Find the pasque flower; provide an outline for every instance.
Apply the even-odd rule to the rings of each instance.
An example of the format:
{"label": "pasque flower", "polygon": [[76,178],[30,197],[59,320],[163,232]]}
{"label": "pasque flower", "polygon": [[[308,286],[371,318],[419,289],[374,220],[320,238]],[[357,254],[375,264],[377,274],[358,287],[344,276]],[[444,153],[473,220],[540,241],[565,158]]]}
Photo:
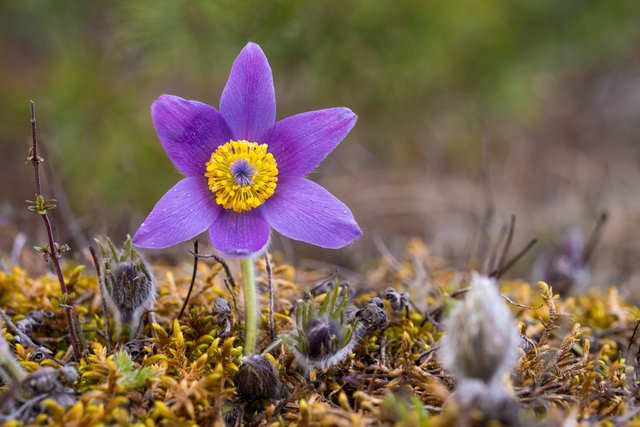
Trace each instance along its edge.
{"label": "pasque flower", "polygon": [[224,254],[235,256],[248,256],[260,251],[267,245],[271,228],[290,238],[327,248],[339,248],[359,237],[361,232],[348,208],[321,186],[305,178],[348,133],[356,123],[356,117],[348,108],[332,108],[295,115],[276,122],[276,102],[271,70],[266,57],[258,45],[250,42],[235,60],[229,78],[221,96],[219,110],[205,104],[164,94],[152,106],[152,118],[161,143],[173,163],[185,177],[161,198],[135,234],[134,243],[138,247],[163,248],[180,243],[208,230],[212,245]]}

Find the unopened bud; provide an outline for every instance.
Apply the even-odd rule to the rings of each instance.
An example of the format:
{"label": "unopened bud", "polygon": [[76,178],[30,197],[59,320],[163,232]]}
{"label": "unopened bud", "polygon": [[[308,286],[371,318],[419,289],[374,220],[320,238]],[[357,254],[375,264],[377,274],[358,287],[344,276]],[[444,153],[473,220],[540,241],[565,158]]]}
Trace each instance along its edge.
{"label": "unopened bud", "polygon": [[242,358],[242,363],[235,375],[234,380],[239,398],[246,403],[258,400],[275,400],[284,398],[286,394],[286,388],[282,383],[274,367],[266,357],[261,355],[251,355]]}
{"label": "unopened bud", "polygon": [[394,312],[399,312],[403,310],[408,306],[409,302],[409,297],[407,293],[401,293],[392,288],[386,288],[384,296],[389,303],[391,307]]}
{"label": "unopened bud", "polygon": [[378,329],[385,329],[388,325],[388,320],[386,312],[384,309],[384,304],[380,298],[376,297],[366,302],[356,313],[356,319],[360,320],[368,332]]}
{"label": "unopened bud", "polygon": [[104,258],[104,295],[107,305],[116,317],[117,335],[122,326],[128,327],[132,336],[138,327],[143,310],[151,306],[155,300],[155,291],[154,280],[145,262],[132,247],[128,237],[123,250],[117,251],[109,240],[110,254],[105,251],[103,245],[100,246]]}
{"label": "unopened bud", "polygon": [[464,301],[456,306],[445,324],[446,335],[442,338],[439,355],[445,368],[453,373],[458,380],[474,379],[489,383],[499,378],[512,367],[517,358],[520,339],[515,319],[500,295],[494,280],[474,274],[471,281],[471,287]]}
{"label": "unopened bud", "polygon": [[313,299],[298,302],[296,309],[296,332],[282,337],[283,341],[293,353],[298,364],[303,367],[308,375],[314,369],[325,369],[343,360],[349,355],[355,346],[360,336],[359,331],[355,331],[345,314],[348,301],[348,287],[334,286],[332,290],[326,294],[323,301],[319,304]]}

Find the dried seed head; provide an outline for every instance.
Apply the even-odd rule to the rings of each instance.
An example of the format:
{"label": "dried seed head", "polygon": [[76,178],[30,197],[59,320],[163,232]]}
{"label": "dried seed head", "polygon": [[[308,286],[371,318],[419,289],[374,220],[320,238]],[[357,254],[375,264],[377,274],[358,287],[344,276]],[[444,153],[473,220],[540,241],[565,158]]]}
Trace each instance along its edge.
{"label": "dried seed head", "polygon": [[445,323],[446,334],[442,339],[439,353],[443,366],[454,374],[458,380],[479,380],[488,384],[498,379],[506,372],[510,370],[517,359],[520,340],[516,320],[498,292],[496,282],[489,278],[480,276],[474,273],[471,282],[471,288],[464,301],[457,305]]}
{"label": "dried seed head", "polygon": [[236,387],[236,391],[240,400],[247,403],[258,400],[275,400],[285,398],[287,390],[280,380],[277,372],[273,365],[265,356],[259,355],[251,355],[242,358],[242,363],[235,375],[234,380]]}
{"label": "dried seed head", "polygon": [[29,334],[45,325],[47,319],[50,319],[54,317],[54,313],[52,311],[44,310],[32,310],[26,314],[24,318],[16,322],[16,327],[22,332]]}
{"label": "dried seed head", "polygon": [[394,312],[399,312],[403,310],[408,306],[409,302],[409,297],[407,293],[401,293],[392,288],[386,288],[384,296],[389,303]]}
{"label": "dried seed head", "polygon": [[2,418],[4,414],[9,414],[22,423],[30,424],[36,416],[46,412],[46,407],[42,402],[48,399],[52,399],[58,404],[64,407],[69,407],[77,401],[76,391],[70,387],[77,379],[77,371],[72,367],[67,366],[60,369],[55,369],[51,367],[43,367],[29,374],[14,388],[5,396],[0,404],[0,423],[7,420]]}
{"label": "dried seed head", "polygon": [[116,317],[117,335],[119,335],[119,329],[124,325],[130,329],[130,334],[134,334],[139,324],[142,311],[152,305],[155,300],[155,289],[154,280],[145,262],[132,247],[130,237],[127,237],[122,250],[118,251],[107,238],[110,250],[109,254],[98,241],[103,258],[104,270],[104,295],[107,305]]}
{"label": "dried seed head", "polygon": [[309,373],[313,368],[324,369],[341,361],[350,354],[364,330],[364,326],[357,326],[355,330],[352,322],[349,322],[345,313],[349,298],[348,288],[340,286],[334,286],[332,290],[324,296],[324,300],[319,304],[313,297],[305,301],[299,300],[296,309],[296,331],[282,337],[283,341],[293,353],[297,363]]}
{"label": "dried seed head", "polygon": [[231,323],[230,319],[231,313],[231,308],[227,300],[223,299],[225,298],[218,297],[214,302],[212,310],[212,314],[217,317],[218,326],[220,326],[218,333],[218,337],[228,337],[231,332]]}
{"label": "dried seed head", "polygon": [[212,314],[217,316],[226,318],[231,315],[231,308],[228,301],[221,297],[218,297],[214,302],[212,312]]}
{"label": "dried seed head", "polygon": [[356,311],[355,317],[363,324],[367,332],[370,332],[377,329],[385,329],[388,325],[388,320],[386,311],[384,309],[384,304],[380,298],[374,297],[365,303],[360,309]]}

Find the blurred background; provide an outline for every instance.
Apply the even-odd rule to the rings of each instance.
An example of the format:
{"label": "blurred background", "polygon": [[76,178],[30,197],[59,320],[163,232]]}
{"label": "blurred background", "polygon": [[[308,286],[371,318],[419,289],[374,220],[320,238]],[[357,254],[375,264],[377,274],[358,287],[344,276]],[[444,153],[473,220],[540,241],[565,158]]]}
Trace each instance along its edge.
{"label": "blurred background", "polygon": [[[320,250],[275,236],[272,243],[292,262],[311,259],[363,271],[382,254],[399,256],[410,236],[422,237],[432,252],[458,268],[493,244],[512,213],[518,217],[512,253],[536,236],[540,242],[509,274],[528,278],[533,264],[570,229],[577,228],[586,240],[602,211],[609,211],[609,220],[594,258],[594,286],[618,285],[626,293],[640,290],[640,3],[636,0],[522,0],[295,1],[163,0],[80,2],[73,0],[0,1],[0,183],[0,252],[7,258],[20,239],[28,248],[43,240],[40,220],[26,211],[24,200],[33,197],[33,171],[25,162],[29,141],[28,100],[35,99],[47,170],[45,189],[62,205],[53,214],[59,239],[77,248],[99,233],[120,241],[127,233],[133,234],[153,205],[180,177],[163,152],[152,125],[148,106],[163,92],[216,105],[235,56],[248,41],[258,42],[267,54],[274,73],[279,118],[314,109],[347,105],[360,116],[355,129],[313,176],[351,207],[366,236],[341,251]],[[183,257],[189,243],[168,252]]]}

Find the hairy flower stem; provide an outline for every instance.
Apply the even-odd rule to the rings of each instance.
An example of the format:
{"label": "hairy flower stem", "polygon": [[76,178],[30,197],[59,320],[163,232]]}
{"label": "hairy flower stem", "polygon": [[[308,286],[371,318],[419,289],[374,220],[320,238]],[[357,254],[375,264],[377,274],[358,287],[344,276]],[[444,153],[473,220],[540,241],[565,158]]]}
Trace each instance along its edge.
{"label": "hairy flower stem", "polygon": [[[46,211],[40,214],[45,225],[48,238],[48,249],[49,255],[53,263],[60,286],[63,299],[67,305],[69,296],[65,281],[59,261],[60,255],[54,240],[51,224]],[[32,142],[32,150],[30,158],[34,168],[36,197],[42,197],[39,172],[39,165],[43,159],[37,156],[37,135],[36,124],[35,105],[32,100],[30,104],[31,114]],[[70,339],[75,359],[79,361],[81,357],[79,348],[78,339],[72,315],[72,306],[66,306],[65,310]]]}
{"label": "hairy flower stem", "polygon": [[255,351],[257,337],[258,315],[257,299],[256,292],[255,277],[254,262],[252,258],[244,258],[240,260],[242,274],[244,303],[245,307],[245,339],[243,351],[245,355],[253,354]]}

